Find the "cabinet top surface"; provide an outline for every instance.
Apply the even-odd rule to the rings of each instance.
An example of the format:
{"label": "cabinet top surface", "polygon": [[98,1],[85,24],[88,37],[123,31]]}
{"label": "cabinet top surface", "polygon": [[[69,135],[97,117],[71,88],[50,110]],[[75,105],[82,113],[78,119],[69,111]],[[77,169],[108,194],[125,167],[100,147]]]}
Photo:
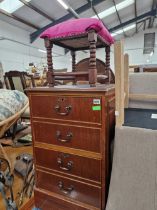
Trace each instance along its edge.
{"label": "cabinet top surface", "polygon": [[38,87],[27,89],[27,92],[64,92],[62,91],[71,92],[110,92],[114,91],[115,87],[115,85],[113,84],[107,84],[103,85],[98,85],[95,87],[91,87],[88,85],[63,85],[52,87]]}

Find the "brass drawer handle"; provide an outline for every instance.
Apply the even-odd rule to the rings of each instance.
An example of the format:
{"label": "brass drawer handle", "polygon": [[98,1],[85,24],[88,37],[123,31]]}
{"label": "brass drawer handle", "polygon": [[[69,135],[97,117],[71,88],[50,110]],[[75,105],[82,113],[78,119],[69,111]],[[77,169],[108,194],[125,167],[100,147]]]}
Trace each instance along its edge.
{"label": "brass drawer handle", "polygon": [[73,135],[72,132],[68,132],[65,139],[62,139],[62,136],[60,131],[57,131],[56,133],[56,137],[58,141],[63,142],[63,143],[68,142],[72,139]]}
{"label": "brass drawer handle", "polygon": [[63,182],[61,181],[59,181],[58,186],[60,190],[61,191],[65,194],[70,194],[74,189],[74,188],[71,184],[69,187],[65,188]]}
{"label": "brass drawer handle", "polygon": [[73,161],[69,161],[65,167],[64,164],[64,160],[63,162],[62,158],[58,157],[57,162],[59,166],[60,169],[64,171],[70,171],[72,169],[73,165]]}
{"label": "brass drawer handle", "polygon": [[70,105],[65,107],[65,112],[60,112],[61,107],[58,105],[57,104],[54,108],[57,114],[64,116],[68,115],[72,109],[72,107]]}

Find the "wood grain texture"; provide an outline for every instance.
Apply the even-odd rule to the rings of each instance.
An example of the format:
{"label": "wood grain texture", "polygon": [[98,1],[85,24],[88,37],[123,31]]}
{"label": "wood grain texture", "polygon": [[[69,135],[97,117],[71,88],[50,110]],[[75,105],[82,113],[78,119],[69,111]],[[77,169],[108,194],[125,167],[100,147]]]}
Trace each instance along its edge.
{"label": "wood grain texture", "polygon": [[[47,210],[48,209],[59,210],[57,209],[81,210],[85,209],[92,210],[104,210],[106,203],[108,190],[110,169],[109,160],[109,149],[110,139],[114,134],[114,124],[115,120],[114,115],[115,108],[114,89],[110,85],[104,86],[104,91],[95,88],[80,90],[66,89],[62,88],[56,91],[56,88],[30,90],[29,94],[30,98],[31,114],[32,129],[37,181],[37,187],[35,193],[35,205]],[[70,106],[72,107],[70,111],[65,116],[66,108]],[[91,108],[98,106],[99,109],[95,111]],[[69,141],[69,133],[73,134]],[[67,171],[61,168],[69,169],[69,165],[71,170]],[[56,111],[53,107],[58,106]],[[65,141],[58,141],[58,138]],[[71,162],[73,163],[73,167],[71,167]]]}
{"label": "wood grain texture", "polygon": [[99,209],[93,206],[79,202],[75,200],[68,200],[63,196],[56,194],[55,193],[44,190],[38,189],[36,187],[35,192],[35,199],[36,207],[42,207],[42,210],[99,210]]}
{"label": "wood grain texture", "polygon": [[47,81],[50,87],[51,85],[53,88],[54,84],[53,67],[52,51],[53,44],[52,43],[49,39],[46,38],[44,41],[45,41],[45,45],[47,53],[47,62],[48,68],[47,77]]}
{"label": "wood grain texture", "polygon": [[[115,93],[115,85],[111,84],[106,84],[108,85],[97,85],[96,87],[82,86],[75,86],[75,87],[72,85],[63,85],[59,87],[39,87],[27,89],[28,94],[31,93],[31,95],[44,95],[42,96],[51,95],[56,95],[56,92],[58,96],[62,95],[67,96],[65,95],[72,96],[79,96],[81,97],[90,96],[90,93],[92,93],[92,96],[102,96],[113,94]],[[73,74],[75,73],[71,73],[69,74]],[[85,73],[87,72],[82,72]],[[83,96],[82,94],[83,92]],[[43,93],[45,94],[42,94]]]}
{"label": "wood grain texture", "polygon": [[[59,175],[53,174],[50,173],[37,170],[36,172],[37,174],[37,178],[36,187],[39,188],[44,189],[50,192],[54,192],[60,195],[64,195],[67,199],[70,199],[82,202],[83,203],[91,205],[98,208],[101,208],[101,188],[93,185],[89,185],[85,183],[81,182],[79,182],[73,179],[69,179]],[[62,182],[63,184],[63,189],[60,189],[59,186],[59,182]],[[72,190],[70,189],[71,187],[72,189]]]}
{"label": "wood grain texture", "polygon": [[[101,161],[99,160],[94,159],[85,157],[81,157],[76,155],[72,155],[67,153],[59,152],[56,151],[43,149],[39,148],[35,148],[36,164],[37,165],[45,167],[56,171],[63,172],[70,175],[71,174],[73,175],[82,177],[87,179],[92,180],[99,182],[100,182],[101,178],[101,170],[100,172],[101,166]],[[92,170],[89,169],[92,168]],[[46,155],[46,159],[45,157]]]}
{"label": "wood grain texture", "polygon": [[[32,109],[32,117],[40,117],[51,118],[67,120],[83,121],[88,122],[101,123],[101,112],[99,111],[94,111],[92,110],[93,102],[94,99],[98,99],[101,100],[101,98],[99,97],[71,97],[65,97],[64,95],[59,97],[57,96],[42,96],[38,95],[40,96],[33,96],[32,99],[31,103]],[[71,110],[67,111],[68,107]],[[61,113],[65,113],[65,115],[63,114]],[[58,111],[57,109],[58,106]]]}
{"label": "wood grain texture", "polygon": [[122,41],[117,41],[114,46],[114,50],[115,68],[115,84],[116,102],[116,126],[119,127],[124,123],[124,42]]}
{"label": "wood grain texture", "polygon": [[[100,75],[106,75],[106,76],[110,75],[110,83],[113,84],[115,83],[115,77],[113,72],[110,68],[109,66],[107,69],[106,63],[105,63],[101,60],[97,58],[96,57],[96,62],[97,76]],[[76,64],[76,72],[87,72],[89,67],[89,61],[90,59],[88,58],[86,58],[80,61]],[[102,80],[99,76],[97,79],[99,83],[100,82],[102,84],[108,84],[108,80],[109,82],[108,78]]]}
{"label": "wood grain texture", "polygon": [[95,41],[91,41],[90,44],[90,53],[89,68],[89,83],[91,86],[92,87],[96,85],[97,80],[97,76],[96,61],[96,46]]}
{"label": "wood grain texture", "polygon": [[[80,126],[58,123],[47,122],[35,121],[34,119],[33,126],[33,130],[35,137],[35,139],[39,142],[56,145],[69,147],[71,148],[75,148],[83,150],[95,152],[99,153],[100,151],[100,142],[96,139],[100,139],[100,128],[95,128],[91,127]],[[71,138],[66,137],[70,134],[71,134]],[[58,138],[57,134],[60,134]]]}
{"label": "wood grain texture", "polygon": [[63,146],[53,145],[42,143],[38,143],[40,142],[35,141],[34,146],[35,147],[43,148],[52,150],[66,153],[73,154],[77,154],[78,156],[82,156],[84,157],[96,159],[101,160],[101,154],[99,153],[91,152],[84,150],[75,149],[64,146],[63,148]]}
{"label": "wood grain texture", "polygon": [[129,56],[130,55],[126,54],[124,56],[124,90],[125,94],[124,107],[127,108],[128,108],[129,102]]}

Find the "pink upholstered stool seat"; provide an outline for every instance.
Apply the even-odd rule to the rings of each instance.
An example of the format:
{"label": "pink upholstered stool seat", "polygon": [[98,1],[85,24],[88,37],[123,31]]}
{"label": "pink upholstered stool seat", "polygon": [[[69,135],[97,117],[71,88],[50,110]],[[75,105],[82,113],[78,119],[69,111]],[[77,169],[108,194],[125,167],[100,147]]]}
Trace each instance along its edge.
{"label": "pink upholstered stool seat", "polygon": [[40,37],[43,38],[47,38],[52,39],[52,40],[61,38],[77,36],[85,34],[87,34],[88,31],[92,29],[96,31],[97,33],[103,40],[107,45],[110,45],[114,43],[114,39],[106,28],[102,23],[101,21],[95,18],[79,18],[81,19],[76,19],[67,21],[56,25],[49,28],[42,33]]}

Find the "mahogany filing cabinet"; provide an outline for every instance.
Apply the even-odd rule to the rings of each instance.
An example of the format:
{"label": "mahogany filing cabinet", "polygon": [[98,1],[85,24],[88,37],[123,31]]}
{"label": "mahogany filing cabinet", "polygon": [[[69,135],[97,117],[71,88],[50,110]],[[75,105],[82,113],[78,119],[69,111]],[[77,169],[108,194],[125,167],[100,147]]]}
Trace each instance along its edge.
{"label": "mahogany filing cabinet", "polygon": [[28,91],[29,95],[31,115],[31,121],[33,141],[33,147],[35,163],[36,179],[36,183],[34,195],[36,207],[42,210],[104,210],[106,202],[109,180],[109,146],[110,140],[114,132],[114,111],[115,104],[114,89],[114,85],[103,85],[103,86],[91,88],[68,87],[62,86],[57,87],[33,88]]}

